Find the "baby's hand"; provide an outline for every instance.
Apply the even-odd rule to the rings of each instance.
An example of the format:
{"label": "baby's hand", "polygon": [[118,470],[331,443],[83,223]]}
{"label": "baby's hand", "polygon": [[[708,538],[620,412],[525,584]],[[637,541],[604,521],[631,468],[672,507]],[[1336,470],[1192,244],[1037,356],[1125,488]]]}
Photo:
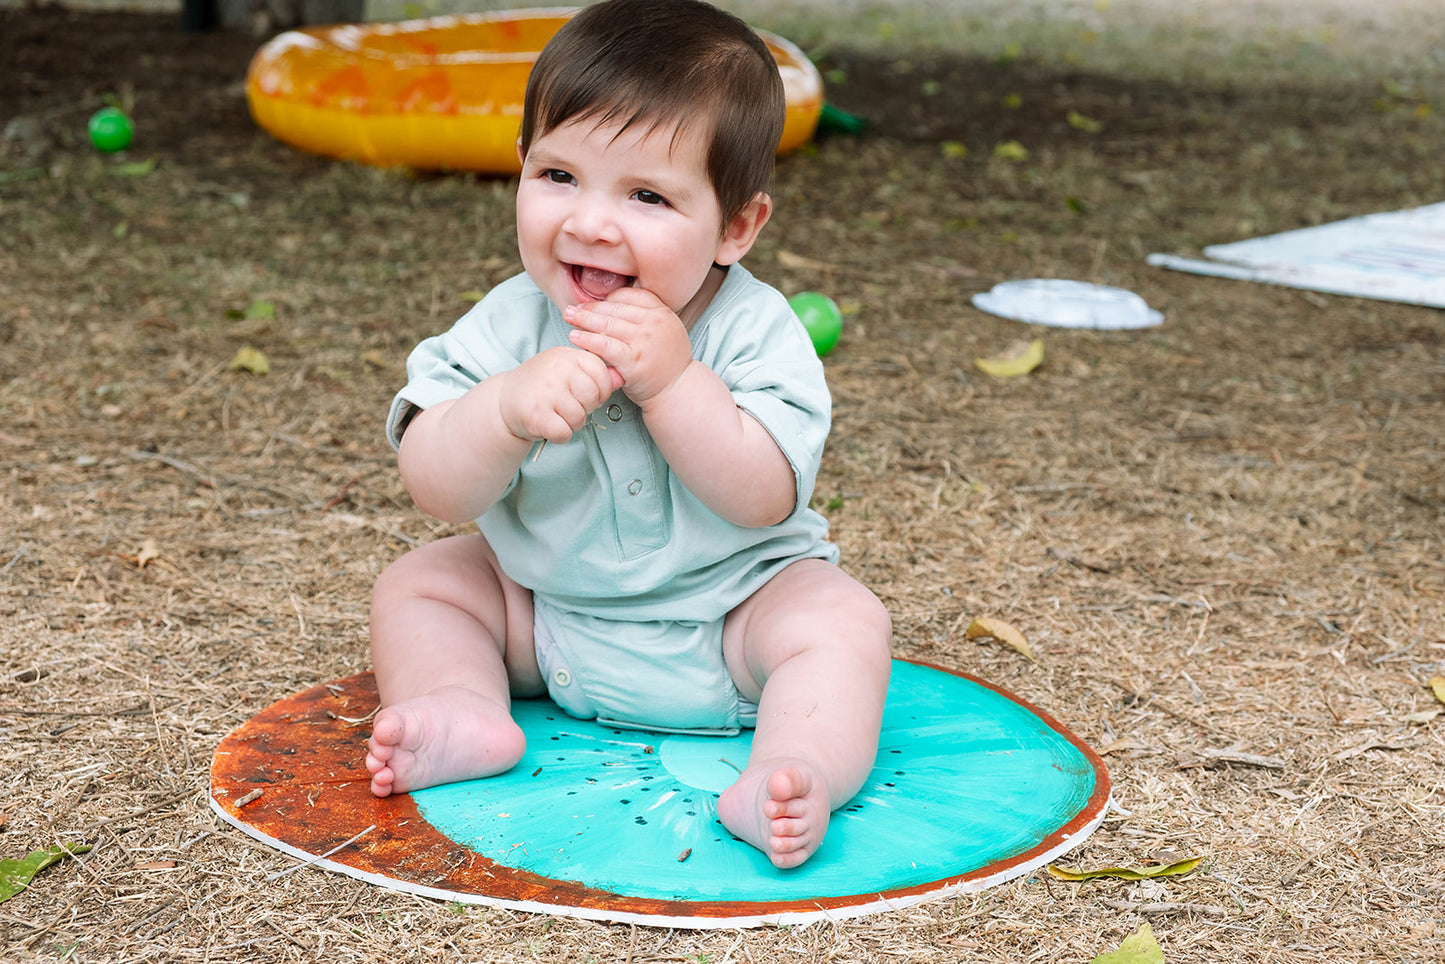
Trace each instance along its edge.
{"label": "baby's hand", "polygon": [[499,401],[502,417],[507,428],[513,435],[525,440],[544,440],[560,444],[569,440],[574,432],[583,425],[588,415],[605,401],[621,384],[621,377],[600,358],[586,351],[565,347],[555,347],[533,356],[506,376],[507,382]]}
{"label": "baby's hand", "polygon": [[569,306],[564,310],[564,318],[574,327],[570,337],[573,344],[597,356],[621,375],[623,390],[635,402],[641,405],[673,384],[692,361],[692,351],[687,329],[677,315],[654,294],[646,289],[627,287],[612,292],[605,301]]}

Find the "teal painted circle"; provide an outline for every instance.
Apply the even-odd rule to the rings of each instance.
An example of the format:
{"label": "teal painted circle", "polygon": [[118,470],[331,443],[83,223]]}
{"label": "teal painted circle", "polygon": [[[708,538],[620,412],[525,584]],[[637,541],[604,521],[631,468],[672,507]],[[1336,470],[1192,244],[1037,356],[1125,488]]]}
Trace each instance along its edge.
{"label": "teal painted circle", "polygon": [[716,798],[745,763],[750,734],[731,738],[674,736],[611,728],[567,717],[550,700],[517,701],[513,714],[528,737],[528,751],[518,766],[499,776],[413,792],[420,814],[445,837],[500,865],[625,896],[675,901],[779,901],[889,892],[956,878],[1034,852],[1084,810],[1096,789],[1094,763],[1067,736],[1025,705],[973,680],[917,664],[895,660],[876,766],[859,795],[835,813],[820,851],[799,869],[778,871],[760,852],[731,836],[716,819]]}
{"label": "teal painted circle", "polygon": [[747,762],[752,746],[752,731],[745,731],[736,737],[727,739],[699,736],[670,736],[663,738],[658,748],[661,764],[669,775],[688,786],[718,795],[734,782]]}

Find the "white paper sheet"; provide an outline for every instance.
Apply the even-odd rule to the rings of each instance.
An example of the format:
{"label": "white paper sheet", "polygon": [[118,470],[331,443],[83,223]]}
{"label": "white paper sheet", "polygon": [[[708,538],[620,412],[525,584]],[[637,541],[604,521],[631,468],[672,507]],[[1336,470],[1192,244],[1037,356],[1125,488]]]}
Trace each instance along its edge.
{"label": "white paper sheet", "polygon": [[1204,275],[1262,282],[1331,293],[1445,308],[1445,202],[1409,210],[1369,215],[1323,225],[1204,249],[1209,261],[1166,254],[1150,254],[1146,261],[1151,265]]}

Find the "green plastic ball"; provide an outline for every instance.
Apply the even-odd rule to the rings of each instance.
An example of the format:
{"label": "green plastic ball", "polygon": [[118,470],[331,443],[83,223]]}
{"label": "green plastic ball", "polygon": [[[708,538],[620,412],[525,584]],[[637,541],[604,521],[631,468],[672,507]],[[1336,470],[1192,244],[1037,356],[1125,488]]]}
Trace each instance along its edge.
{"label": "green plastic ball", "polygon": [[113,107],[106,107],[96,112],[88,121],[88,131],[91,142],[99,150],[106,153],[114,153],[125,149],[132,141],[134,134],[133,124],[125,112]]}
{"label": "green plastic ball", "polygon": [[825,295],[815,292],[801,292],[789,298],[789,304],[802,322],[812,341],[816,351],[820,357],[832,350],[841,336],[843,324],[841,311],[836,303]]}

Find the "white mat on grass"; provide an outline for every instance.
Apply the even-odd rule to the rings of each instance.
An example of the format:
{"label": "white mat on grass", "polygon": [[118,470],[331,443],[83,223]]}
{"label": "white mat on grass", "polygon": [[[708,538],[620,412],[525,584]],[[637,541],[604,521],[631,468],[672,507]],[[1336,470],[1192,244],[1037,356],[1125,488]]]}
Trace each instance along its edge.
{"label": "white mat on grass", "polygon": [[1445,308],[1445,202],[1408,210],[1368,215],[1319,226],[1203,249],[1209,261],[1166,254],[1150,254],[1147,264],[1204,275],[1261,282],[1339,294]]}

